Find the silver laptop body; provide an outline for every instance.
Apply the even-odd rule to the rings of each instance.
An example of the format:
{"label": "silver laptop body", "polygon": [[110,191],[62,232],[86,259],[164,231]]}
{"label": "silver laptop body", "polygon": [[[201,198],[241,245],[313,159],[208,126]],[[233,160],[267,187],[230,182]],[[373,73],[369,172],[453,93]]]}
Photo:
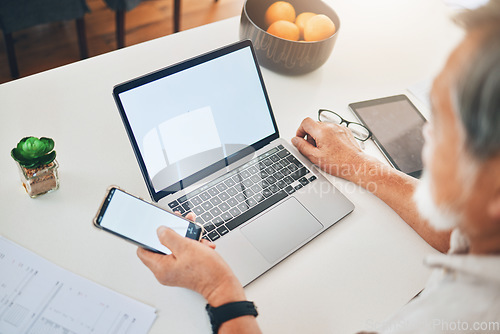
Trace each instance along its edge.
{"label": "silver laptop body", "polygon": [[204,238],[216,242],[217,250],[228,263],[243,285],[249,283],[344,217],[354,209],[354,205],[344,196],[306,159],[280,137],[251,41],[242,41],[115,86],[113,94],[152,199],[161,205],[184,215],[193,211],[205,228]]}

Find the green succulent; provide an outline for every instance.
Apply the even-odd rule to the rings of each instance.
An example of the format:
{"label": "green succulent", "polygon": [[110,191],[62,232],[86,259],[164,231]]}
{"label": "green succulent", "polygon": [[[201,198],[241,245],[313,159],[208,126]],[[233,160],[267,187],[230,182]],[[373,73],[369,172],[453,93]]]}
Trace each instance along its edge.
{"label": "green succulent", "polygon": [[35,168],[40,166],[49,164],[54,161],[57,152],[53,151],[54,148],[54,141],[50,138],[41,137],[40,139],[33,137],[25,137],[18,143],[16,148],[12,149],[11,154],[12,158],[25,168]]}

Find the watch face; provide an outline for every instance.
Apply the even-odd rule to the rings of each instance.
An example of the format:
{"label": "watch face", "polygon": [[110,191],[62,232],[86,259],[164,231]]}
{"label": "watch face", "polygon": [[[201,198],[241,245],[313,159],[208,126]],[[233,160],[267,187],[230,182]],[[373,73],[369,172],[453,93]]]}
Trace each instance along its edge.
{"label": "watch face", "polygon": [[206,310],[208,314],[210,319],[212,319],[213,315],[213,307],[211,307],[208,303],[206,306]]}
{"label": "watch face", "polygon": [[213,307],[207,303],[206,309],[210,319],[213,328],[215,332],[221,324],[226,321],[242,316],[248,315],[252,315],[256,317],[258,313],[255,306],[253,302],[249,301],[241,301],[237,302],[233,302],[222,305],[218,307]]}
{"label": "watch face", "polygon": [[211,323],[213,324],[216,319],[216,315],[214,313],[215,308],[208,304],[206,306],[206,310],[210,319]]}

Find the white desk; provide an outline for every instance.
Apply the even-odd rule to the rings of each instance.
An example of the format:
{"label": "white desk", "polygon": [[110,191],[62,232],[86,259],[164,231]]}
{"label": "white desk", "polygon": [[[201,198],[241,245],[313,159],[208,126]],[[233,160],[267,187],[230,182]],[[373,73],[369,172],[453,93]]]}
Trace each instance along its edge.
{"label": "white desk", "polygon": [[[148,194],[111,94],[112,87],[118,83],[235,41],[238,37],[239,17],[151,41],[5,84],[0,86],[1,129],[0,134],[0,234],[67,269],[157,308],[160,314],[150,333],[209,333],[203,298],[186,290],[161,286],[136,256],[134,246],[93,228],[91,222],[107,186],[114,183],[146,199]],[[373,195],[345,181],[331,177],[331,181],[357,206],[354,212],[246,288],[247,297],[258,304],[260,326],[266,333],[348,333],[373,326],[395,312],[424,286],[429,273],[421,265],[423,256],[434,251],[387,206]],[[436,73],[463,33],[449,21],[446,7],[439,0],[410,0],[351,1],[331,0],[341,19],[341,30],[331,58],[321,69],[301,77],[286,77],[264,69],[263,73],[282,137],[291,138],[301,120],[307,116],[315,117],[319,107],[337,110],[350,120],[354,118],[347,110],[347,103],[405,92],[405,88]],[[33,200],[25,194],[9,152],[21,138],[28,135],[51,137],[55,139],[60,167],[61,186],[58,191]],[[382,158],[373,144],[369,143],[366,150]]]}

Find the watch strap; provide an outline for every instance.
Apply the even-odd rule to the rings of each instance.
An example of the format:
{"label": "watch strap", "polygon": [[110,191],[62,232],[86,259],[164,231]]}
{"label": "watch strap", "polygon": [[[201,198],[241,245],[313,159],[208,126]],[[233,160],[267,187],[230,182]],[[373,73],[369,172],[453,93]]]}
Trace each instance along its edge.
{"label": "watch strap", "polygon": [[212,329],[214,334],[218,332],[219,327],[225,322],[230,320],[236,318],[243,316],[250,315],[257,317],[258,313],[256,308],[253,302],[249,301],[239,301],[225,304],[218,307],[213,307],[207,303],[206,309],[211,321]]}

